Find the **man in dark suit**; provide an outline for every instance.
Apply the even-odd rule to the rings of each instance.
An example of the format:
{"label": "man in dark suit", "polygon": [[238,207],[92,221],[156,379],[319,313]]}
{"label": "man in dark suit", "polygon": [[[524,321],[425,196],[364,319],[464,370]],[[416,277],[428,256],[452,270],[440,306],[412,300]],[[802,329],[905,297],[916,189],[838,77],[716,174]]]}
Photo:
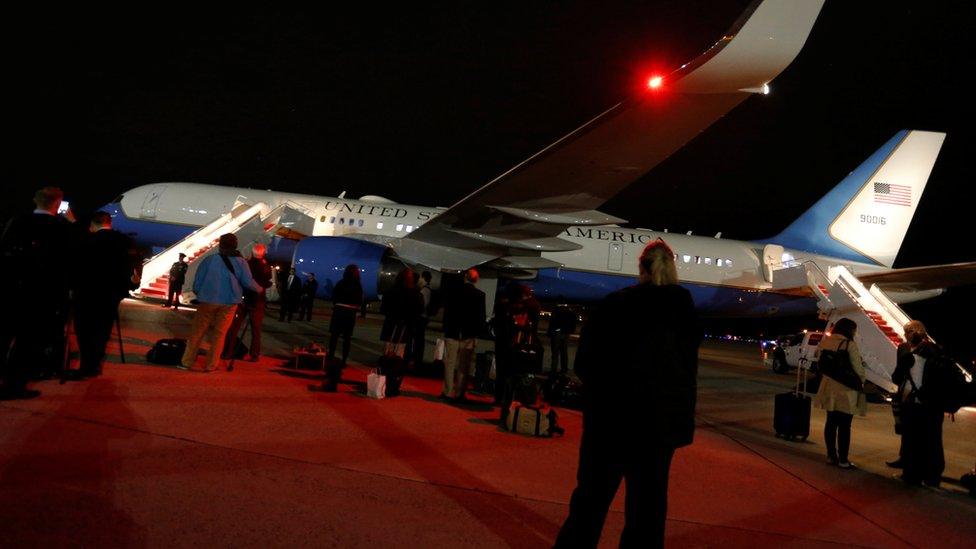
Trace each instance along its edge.
{"label": "man in dark suit", "polygon": [[180,253],[177,262],[173,263],[169,271],[168,288],[168,296],[163,308],[167,308],[172,306],[175,311],[179,308],[182,289],[185,283],[185,278],[188,268],[188,263],[184,260],[187,257],[185,253]]}
{"label": "man in dark suit", "polygon": [[308,277],[303,286],[301,295],[298,315],[300,320],[312,321],[312,310],[318,286],[314,273],[308,273]]}
{"label": "man in dark suit", "polygon": [[283,276],[279,283],[280,290],[280,321],[291,321],[299,300],[302,293],[302,280],[297,276],[295,268],[291,268],[286,276]]}
{"label": "man in dark suit", "polygon": [[639,260],[639,284],[606,295],[583,328],[574,366],[586,389],[587,397],[583,412],[583,427],[576,487],[571,498],[569,515],[560,532],[554,547],[596,547],[610,506],[622,480],[626,478],[625,526],[620,539],[620,547],[663,547],[669,472],[675,449],[692,443],[695,425],[696,381],[699,345],[702,335],[690,292],[679,285],[673,252],[661,239],[648,244]]}
{"label": "man in dark suit", "polygon": [[105,350],[118,314],[119,303],[136,285],[135,269],[138,259],[133,245],[129,237],[111,228],[112,220],[108,213],[99,211],[92,216],[89,235],[83,240],[79,248],[81,257],[88,267],[78,270],[75,294],[75,327],[80,353],[81,365],[75,377],[80,378],[98,377],[101,373]]}
{"label": "man in dark suit", "polygon": [[24,399],[39,396],[39,391],[28,389],[27,384],[34,368],[48,375],[62,366],[64,358],[64,330],[67,316],[68,278],[70,256],[73,249],[69,209],[64,218],[58,214],[63,198],[63,192],[55,187],[44,187],[33,196],[36,207],[32,214],[15,218],[9,222],[0,239],[0,277],[9,301],[9,310],[18,312],[1,315],[3,324],[0,333],[0,380],[0,399]]}

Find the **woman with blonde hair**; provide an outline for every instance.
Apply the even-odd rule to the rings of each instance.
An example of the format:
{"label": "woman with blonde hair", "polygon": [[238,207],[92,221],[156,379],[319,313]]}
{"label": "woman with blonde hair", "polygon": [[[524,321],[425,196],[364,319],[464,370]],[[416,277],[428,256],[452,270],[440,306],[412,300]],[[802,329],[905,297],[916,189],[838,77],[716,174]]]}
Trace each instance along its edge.
{"label": "woman with blonde hair", "polygon": [[698,347],[702,337],[690,292],[679,285],[673,252],[662,239],[649,243],[639,259],[639,283],[607,295],[583,328],[574,366],[586,389],[577,484],[570,503],[570,513],[556,541],[556,547],[596,547],[611,503],[622,480],[626,481],[625,525],[620,542],[620,546],[655,547],[663,546],[669,471],[675,449],[690,444],[693,440]]}

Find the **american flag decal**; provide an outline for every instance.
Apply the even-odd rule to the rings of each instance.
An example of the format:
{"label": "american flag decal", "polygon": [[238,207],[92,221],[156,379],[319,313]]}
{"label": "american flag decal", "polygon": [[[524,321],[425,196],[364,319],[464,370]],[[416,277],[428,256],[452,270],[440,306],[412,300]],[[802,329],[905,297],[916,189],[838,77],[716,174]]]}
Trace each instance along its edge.
{"label": "american flag decal", "polygon": [[911,187],[906,185],[902,185],[878,182],[874,182],[874,202],[879,203],[903,206],[911,206]]}

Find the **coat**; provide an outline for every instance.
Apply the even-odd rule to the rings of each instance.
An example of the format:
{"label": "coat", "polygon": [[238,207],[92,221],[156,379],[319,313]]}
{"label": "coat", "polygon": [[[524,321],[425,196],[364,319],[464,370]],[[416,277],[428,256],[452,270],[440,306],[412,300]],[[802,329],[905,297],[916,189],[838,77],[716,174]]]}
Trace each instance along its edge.
{"label": "coat", "polygon": [[445,297],[444,308],[443,325],[444,337],[448,339],[466,339],[477,338],[483,331],[486,320],[486,314],[485,293],[468,282]]}
{"label": "coat", "polygon": [[697,385],[698,349],[703,335],[690,293],[682,286],[639,284],[609,294],[597,308],[583,327],[574,367],[583,382],[585,394],[584,421],[585,436],[595,437],[601,445],[612,445],[625,453],[649,444],[667,448],[676,448],[690,444],[693,440]]}
{"label": "coat", "polygon": [[[822,377],[815,400],[818,406],[827,411],[841,412],[853,415],[866,415],[866,398],[864,392],[852,389],[827,376]],[[850,341],[847,350],[851,366],[863,383],[866,378],[865,370],[857,345],[854,341]],[[826,337],[820,342],[816,355],[825,350],[836,351],[848,338],[835,333]]]}

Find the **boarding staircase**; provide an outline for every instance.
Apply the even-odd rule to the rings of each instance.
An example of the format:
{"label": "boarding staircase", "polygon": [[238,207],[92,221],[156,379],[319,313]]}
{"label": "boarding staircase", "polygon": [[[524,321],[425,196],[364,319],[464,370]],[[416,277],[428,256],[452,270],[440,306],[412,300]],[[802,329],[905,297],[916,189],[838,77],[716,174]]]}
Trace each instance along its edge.
{"label": "boarding staircase", "polygon": [[170,266],[179,260],[179,253],[186,254],[188,265],[182,299],[187,302],[194,298],[192,291],[185,286],[190,286],[202,258],[216,252],[220,235],[230,233],[237,235],[239,249],[245,251],[256,243],[267,243],[274,235],[297,240],[312,234],[314,220],[305,209],[293,204],[285,203],[273,208],[262,202],[252,204],[238,200],[228,213],[222,215],[209,224],[199,229],[148,260],[142,267],[142,283],[135,293],[142,297],[165,299],[168,294]]}
{"label": "boarding staircase", "polygon": [[840,265],[832,266],[825,272],[813,262],[804,262],[799,264],[774,270],[772,283],[773,289],[793,289],[807,286],[817,300],[821,318],[827,321],[828,330],[840,318],[847,317],[855,321],[858,326],[855,339],[866,367],[867,380],[882,389],[893,393],[897,388],[890,379],[896,364],[896,353],[898,345],[905,341],[903,327],[911,319],[876,285],[866,288],[848,268]]}

